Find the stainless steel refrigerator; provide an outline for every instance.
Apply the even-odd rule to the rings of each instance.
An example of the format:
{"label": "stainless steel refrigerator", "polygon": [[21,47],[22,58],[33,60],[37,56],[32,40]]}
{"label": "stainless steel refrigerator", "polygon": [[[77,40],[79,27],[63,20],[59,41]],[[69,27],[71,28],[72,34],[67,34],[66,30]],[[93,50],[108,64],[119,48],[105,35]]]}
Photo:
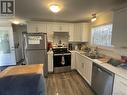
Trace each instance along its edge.
{"label": "stainless steel refrigerator", "polygon": [[48,65],[47,58],[47,34],[45,33],[26,33],[24,36],[25,39],[24,44],[25,56],[26,64],[44,64],[44,75],[47,76],[48,70],[47,63]]}

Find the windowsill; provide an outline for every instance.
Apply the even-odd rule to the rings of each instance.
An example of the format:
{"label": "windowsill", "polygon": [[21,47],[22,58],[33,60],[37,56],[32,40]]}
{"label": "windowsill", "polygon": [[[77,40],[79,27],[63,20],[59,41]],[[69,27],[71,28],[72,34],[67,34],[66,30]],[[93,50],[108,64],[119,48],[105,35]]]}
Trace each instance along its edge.
{"label": "windowsill", "polygon": [[114,50],[114,47],[108,47],[104,46],[100,46],[97,48],[105,50],[112,51]]}
{"label": "windowsill", "polygon": [[113,51],[114,50],[114,46],[107,46],[95,45],[90,45],[93,47],[98,47],[100,49],[104,50]]}

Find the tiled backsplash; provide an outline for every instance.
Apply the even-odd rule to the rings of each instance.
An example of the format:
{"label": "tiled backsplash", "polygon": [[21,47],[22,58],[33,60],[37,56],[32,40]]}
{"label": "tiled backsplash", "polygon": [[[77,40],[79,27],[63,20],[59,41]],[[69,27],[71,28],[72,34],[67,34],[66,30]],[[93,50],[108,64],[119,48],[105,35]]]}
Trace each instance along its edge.
{"label": "tiled backsplash", "polygon": [[60,41],[62,42],[60,43],[67,45],[69,40],[69,33],[67,32],[54,32],[53,43],[54,44],[58,44],[59,42]]}
{"label": "tiled backsplash", "polygon": [[[81,50],[82,46],[87,44],[87,42],[69,42],[69,49],[71,50]],[[78,49],[76,49],[76,48],[77,48]]]}
{"label": "tiled backsplash", "polygon": [[114,48],[110,50],[106,49],[99,49],[100,53],[102,53],[113,58],[120,59],[121,59],[121,56],[127,56],[127,49],[119,48]]}

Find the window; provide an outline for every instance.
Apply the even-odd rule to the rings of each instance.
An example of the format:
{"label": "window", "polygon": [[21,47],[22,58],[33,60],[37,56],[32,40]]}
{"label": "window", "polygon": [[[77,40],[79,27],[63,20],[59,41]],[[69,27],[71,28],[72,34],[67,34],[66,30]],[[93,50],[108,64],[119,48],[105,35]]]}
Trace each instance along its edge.
{"label": "window", "polygon": [[92,32],[91,41],[92,45],[96,45],[105,46],[111,47],[113,45],[111,45],[112,31],[112,24],[107,24],[109,25],[104,25],[92,28]]}

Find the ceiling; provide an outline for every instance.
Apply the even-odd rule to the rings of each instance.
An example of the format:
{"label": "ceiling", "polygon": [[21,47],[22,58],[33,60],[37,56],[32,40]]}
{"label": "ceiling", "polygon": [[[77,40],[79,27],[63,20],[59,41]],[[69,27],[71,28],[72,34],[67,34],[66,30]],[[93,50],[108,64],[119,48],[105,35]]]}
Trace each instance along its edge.
{"label": "ceiling", "polygon": [[[118,6],[127,2],[127,0],[15,0],[16,2],[15,7],[16,5],[16,15],[18,18],[22,18],[32,20],[52,21],[67,21],[71,22],[82,21],[86,21],[90,20],[91,16],[92,13],[96,13],[98,17],[98,15],[103,12],[103,13],[108,11],[112,10]],[[59,13],[55,14],[51,12],[48,8],[49,4],[54,3],[52,2],[56,2],[58,3],[62,6],[62,10]]]}

